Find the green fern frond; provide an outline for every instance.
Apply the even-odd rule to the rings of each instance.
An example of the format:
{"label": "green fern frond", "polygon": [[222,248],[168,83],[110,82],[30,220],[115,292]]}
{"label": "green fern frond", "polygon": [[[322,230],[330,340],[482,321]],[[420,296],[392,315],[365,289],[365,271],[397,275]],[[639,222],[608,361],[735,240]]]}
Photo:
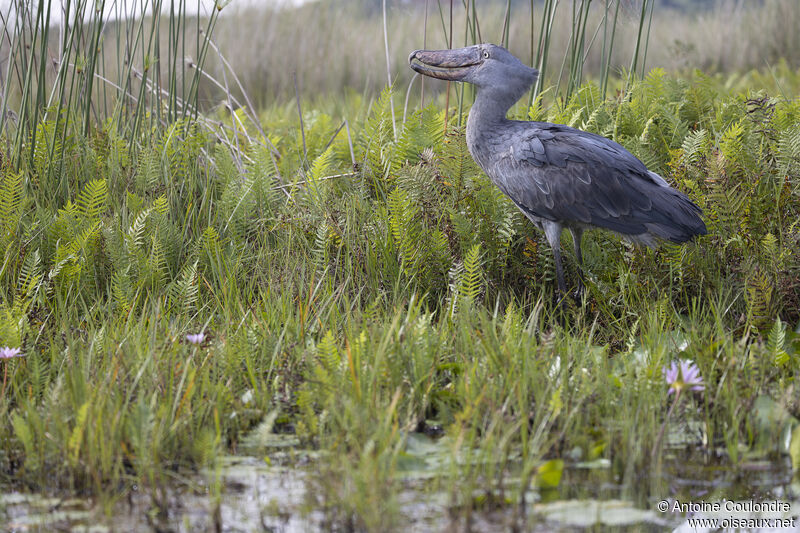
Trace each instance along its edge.
{"label": "green fern frond", "polygon": [[735,170],[739,170],[736,167],[740,166],[744,147],[744,135],[745,131],[743,125],[740,121],[736,121],[727,128],[723,133],[719,142],[719,146],[720,154],[731,164],[726,165],[726,169],[731,173]]}
{"label": "green fern frond", "polygon": [[198,241],[199,245],[199,252],[215,255],[219,250],[220,242],[220,238],[218,233],[214,227],[208,226],[203,232]]}
{"label": "green fern frond", "polygon": [[748,322],[758,330],[761,331],[767,324],[771,323],[775,310],[774,288],[770,279],[762,271],[757,271],[746,281],[746,299],[748,306]]}
{"label": "green fern frond", "polygon": [[798,174],[800,170],[800,129],[797,126],[781,131],[778,142],[776,158],[780,166],[780,170],[784,175],[789,176],[793,179],[795,186],[795,190],[800,190],[800,179],[798,179]]}
{"label": "green fern frond", "polygon": [[440,171],[443,177],[449,181],[455,188],[456,193],[459,193],[461,188],[468,184],[464,182],[476,176],[484,175],[482,171],[477,165],[471,155],[466,143],[466,136],[463,130],[454,129],[448,134],[444,140],[443,149],[438,159],[440,163]]}
{"label": "green fern frond", "polygon": [[785,327],[779,316],[775,321],[771,329],[767,339],[766,347],[768,355],[773,362],[778,366],[782,366],[789,362],[790,358],[789,354],[785,351]]}
{"label": "green fern frond", "polygon": [[162,242],[157,231],[150,239],[150,252],[147,261],[147,277],[152,287],[161,287],[168,274],[168,267]]}
{"label": "green fern frond", "polygon": [[392,160],[392,172],[397,173],[402,166],[409,164],[413,165],[418,162],[424,149],[439,146],[444,136],[444,114],[431,104],[423,109],[418,110],[407,119],[399,133],[395,151]]}
{"label": "green fern frond", "polygon": [[139,191],[144,194],[145,193],[156,190],[163,181],[162,176],[164,171],[162,165],[161,155],[156,147],[146,147],[140,152],[139,159],[135,176],[135,182]]}
{"label": "green fern frond", "polygon": [[11,421],[15,436],[22,443],[26,458],[25,463],[27,467],[36,468],[38,455],[35,441],[38,440],[38,436],[35,436],[30,424],[26,418],[18,412],[14,412]]}
{"label": "green fern frond", "polygon": [[316,266],[320,274],[322,273],[329,262],[328,246],[330,234],[330,230],[329,225],[325,222],[318,225],[312,251],[312,255],[313,261]]}
{"label": "green fern frond", "polygon": [[17,293],[23,301],[29,302],[35,300],[37,295],[42,287],[44,278],[42,270],[41,257],[39,248],[26,255],[19,273],[17,281]]}
{"label": "green fern frond", "polygon": [[227,185],[239,177],[239,170],[229,149],[224,144],[217,144],[214,151],[214,156],[213,160],[216,168],[217,178],[214,183],[217,185],[218,192],[221,193]]}
{"label": "green fern frond", "polygon": [[27,302],[17,300],[13,305],[9,305],[4,301],[0,301],[0,346],[21,347],[23,340],[28,332],[29,328],[27,313]]}
{"label": "green fern frond", "polygon": [[390,194],[388,199],[389,213],[389,227],[402,264],[409,268],[415,265],[421,243],[419,242],[420,228],[418,219],[419,207],[411,201],[407,193],[399,188],[395,188]]}
{"label": "green fern frond", "polygon": [[248,152],[248,158],[250,162],[247,167],[247,172],[253,177],[253,190],[255,197],[256,203],[262,211],[275,205],[282,195],[280,191],[277,187],[279,184],[275,175],[275,164],[268,148],[260,144],[252,144]]}
{"label": "green fern frond", "polygon": [[377,101],[372,105],[370,114],[364,125],[359,141],[360,155],[359,159],[363,160],[368,170],[374,175],[383,177],[389,169],[393,157],[395,144],[392,117],[392,109],[391,105],[392,91],[390,87],[386,87],[381,93]]}
{"label": "green fern frond", "polygon": [[160,215],[166,215],[169,208],[169,204],[166,195],[161,195],[153,201],[152,209],[156,213]]}
{"label": "green fern frond", "polygon": [[19,223],[22,217],[22,209],[24,196],[23,183],[23,173],[12,172],[9,168],[2,167],[0,170],[0,258],[4,255],[5,250],[15,237]]}
{"label": "green fern frond", "polygon": [[482,255],[480,245],[476,243],[468,251],[464,259],[464,269],[459,286],[459,294],[461,299],[468,302],[475,302],[480,295],[483,278],[482,265]]}
{"label": "green fern frond", "polygon": [[170,310],[184,316],[190,313],[196,306],[199,296],[199,290],[197,282],[197,273],[198,261],[193,262],[185,265],[177,279],[169,286],[167,291]]}
{"label": "green fern frond", "polygon": [[336,372],[341,363],[341,357],[334,337],[332,331],[328,330],[325,335],[316,347],[317,358],[327,371],[331,373]]}
{"label": "green fern frond", "polygon": [[467,251],[463,261],[456,262],[448,272],[450,293],[448,304],[448,308],[451,316],[455,315],[459,310],[474,304],[480,296],[483,284],[483,273],[481,257],[481,245],[477,243]]}
{"label": "green fern frond", "polygon": [[99,219],[105,208],[107,199],[107,185],[104,179],[88,181],[79,195],[76,202],[82,217],[88,222],[93,223]]}
{"label": "green fern frond", "polygon": [[332,164],[334,155],[332,147],[328,147],[325,151],[315,158],[311,165],[308,177],[310,182],[315,183],[328,174]]}
{"label": "green fern frond", "polygon": [[126,243],[130,252],[136,249],[141,249],[144,242],[145,232],[147,219],[151,212],[151,208],[147,208],[139,213],[135,218],[128,231],[126,234]]}
{"label": "green fern frond", "polygon": [[133,285],[127,272],[118,271],[113,274],[111,284],[113,304],[121,316],[127,315],[132,309],[134,305],[133,290]]}
{"label": "green fern frond", "polygon": [[684,139],[681,146],[682,153],[681,158],[684,163],[697,163],[707,150],[708,146],[708,142],[707,131],[704,129],[699,129],[688,134]]}

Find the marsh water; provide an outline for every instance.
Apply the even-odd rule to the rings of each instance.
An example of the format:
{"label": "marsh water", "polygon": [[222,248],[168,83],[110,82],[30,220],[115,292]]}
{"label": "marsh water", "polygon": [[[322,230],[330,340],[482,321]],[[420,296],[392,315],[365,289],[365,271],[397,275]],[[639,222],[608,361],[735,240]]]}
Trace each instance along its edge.
{"label": "marsh water", "polygon": [[[466,514],[463,505],[453,503],[453,493],[424,471],[438,461],[438,441],[414,435],[408,452],[420,460],[401,473],[394,509],[398,531],[508,531],[516,521],[526,531],[727,531],[800,531],[800,484],[792,481],[792,468],[788,459],[742,461],[735,467],[725,460],[698,451],[667,453],[657,475],[658,468],[620,474],[609,461],[575,462],[565,467],[560,483],[553,489],[533,489],[527,493],[524,509],[501,498],[507,504],[476,505]],[[186,473],[164,494],[160,512],[147,491],[133,490],[128,498],[103,507],[87,499],[9,492],[0,495],[0,522],[6,531],[278,531],[291,532],[349,530],[354,525],[327,506],[318,491],[317,456],[295,452],[281,452],[270,457],[226,456],[217,472]],[[717,519],[717,524],[691,522],[696,518]],[[520,481],[510,476],[506,484],[509,488]],[[218,491],[209,490],[209,483],[218,480]],[[664,499],[669,510],[661,512],[658,505]]]}

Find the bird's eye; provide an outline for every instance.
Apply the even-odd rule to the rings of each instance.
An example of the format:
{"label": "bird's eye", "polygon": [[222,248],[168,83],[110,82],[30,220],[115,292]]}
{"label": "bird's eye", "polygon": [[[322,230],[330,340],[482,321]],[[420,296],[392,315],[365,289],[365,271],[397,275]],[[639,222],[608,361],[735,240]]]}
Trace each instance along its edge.
{"label": "bird's eye", "polygon": [[486,59],[488,59],[490,56],[489,52],[487,51],[483,51],[483,57]]}

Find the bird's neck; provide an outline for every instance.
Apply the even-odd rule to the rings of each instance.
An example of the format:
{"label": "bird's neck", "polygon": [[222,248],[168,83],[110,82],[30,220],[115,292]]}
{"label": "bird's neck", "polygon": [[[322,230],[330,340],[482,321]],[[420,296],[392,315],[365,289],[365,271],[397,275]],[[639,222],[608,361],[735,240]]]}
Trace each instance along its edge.
{"label": "bird's neck", "polygon": [[506,115],[513,104],[518,100],[520,96],[486,88],[479,88],[473,105],[470,110],[467,122],[467,144],[473,157],[482,165],[487,145],[495,143],[489,137],[506,129],[501,126],[508,121]]}
{"label": "bird's neck", "polygon": [[521,96],[505,91],[501,91],[491,88],[479,88],[477,92],[476,98],[470,112],[470,118],[475,117],[475,125],[490,125],[505,121],[509,110],[519,98]]}

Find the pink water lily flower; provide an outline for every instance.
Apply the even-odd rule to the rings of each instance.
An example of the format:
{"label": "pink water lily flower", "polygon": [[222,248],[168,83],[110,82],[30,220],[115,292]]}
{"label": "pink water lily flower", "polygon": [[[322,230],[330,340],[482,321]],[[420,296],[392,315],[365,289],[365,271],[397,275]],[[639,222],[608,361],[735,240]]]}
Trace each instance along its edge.
{"label": "pink water lily flower", "polygon": [[24,355],[19,348],[13,348],[6,346],[0,349],[0,359],[10,359],[16,357],[23,357]]}
{"label": "pink water lily flower", "polygon": [[[5,347],[0,348],[0,360],[9,360],[18,357],[22,357],[26,354],[23,354],[20,348],[12,348],[8,346],[3,346]],[[0,389],[0,396],[5,396],[6,387],[8,372],[8,364],[5,364],[3,370],[3,377],[2,386]]]}
{"label": "pink water lily flower", "polygon": [[205,339],[205,334],[202,332],[195,334],[188,334],[186,335],[186,339],[189,343],[197,345],[201,344]]}
{"label": "pink water lily flower", "polygon": [[664,368],[665,377],[666,381],[670,388],[668,394],[679,393],[684,389],[688,389],[694,391],[700,391],[704,390],[705,386],[701,375],[699,369],[693,361],[685,360],[673,361],[670,366]]}

